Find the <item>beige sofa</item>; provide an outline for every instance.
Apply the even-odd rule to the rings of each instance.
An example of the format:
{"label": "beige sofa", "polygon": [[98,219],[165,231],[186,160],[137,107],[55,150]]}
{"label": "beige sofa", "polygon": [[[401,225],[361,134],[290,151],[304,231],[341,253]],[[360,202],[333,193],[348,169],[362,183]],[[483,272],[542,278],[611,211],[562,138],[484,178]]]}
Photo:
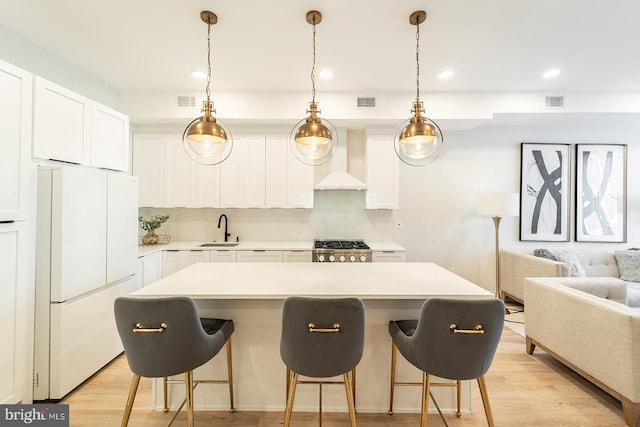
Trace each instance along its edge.
{"label": "beige sofa", "polygon": [[[524,304],[525,299],[523,288],[524,279],[528,277],[569,277],[569,269],[566,263],[534,256],[532,252],[520,252],[503,249],[500,253],[500,281],[502,294],[506,297]],[[572,250],[588,277],[620,277],[615,257],[612,252],[600,251]]]}
{"label": "beige sofa", "polygon": [[625,420],[628,426],[640,427],[640,370],[637,365],[640,360],[640,309],[632,308],[618,302],[627,300],[627,287],[624,281],[614,278],[571,277],[567,278],[529,278],[524,281],[524,296],[526,300],[526,339],[527,353],[533,354],[535,348],[539,347],[622,402]]}

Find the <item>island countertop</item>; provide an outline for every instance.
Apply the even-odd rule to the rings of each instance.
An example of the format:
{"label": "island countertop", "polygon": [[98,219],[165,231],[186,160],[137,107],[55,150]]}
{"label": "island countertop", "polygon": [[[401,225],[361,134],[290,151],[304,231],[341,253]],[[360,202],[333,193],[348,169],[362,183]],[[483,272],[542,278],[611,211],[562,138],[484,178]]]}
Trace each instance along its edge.
{"label": "island countertop", "polygon": [[433,263],[408,263],[196,263],[135,292],[136,296],[163,296],[182,295],[197,299],[283,299],[292,295],[329,298],[351,296],[367,299],[422,299],[433,297],[466,298],[491,297],[492,293]]}

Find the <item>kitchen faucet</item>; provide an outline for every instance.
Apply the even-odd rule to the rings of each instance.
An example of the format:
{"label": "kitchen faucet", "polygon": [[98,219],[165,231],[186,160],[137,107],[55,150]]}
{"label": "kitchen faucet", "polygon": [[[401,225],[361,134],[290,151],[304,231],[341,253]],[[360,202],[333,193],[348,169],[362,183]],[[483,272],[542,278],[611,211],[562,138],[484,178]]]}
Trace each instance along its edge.
{"label": "kitchen faucet", "polygon": [[232,234],[228,233],[228,219],[226,215],[225,214],[221,214],[218,221],[218,229],[222,228],[221,227],[221,222],[224,217],[225,222],[224,235],[224,241],[226,242],[228,241],[228,237]]}

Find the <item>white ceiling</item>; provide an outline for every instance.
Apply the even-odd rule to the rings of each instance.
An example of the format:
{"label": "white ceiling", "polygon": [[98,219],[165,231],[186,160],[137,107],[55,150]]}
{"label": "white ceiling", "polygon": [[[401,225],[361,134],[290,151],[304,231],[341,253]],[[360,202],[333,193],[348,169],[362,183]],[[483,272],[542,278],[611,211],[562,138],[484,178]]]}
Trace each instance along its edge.
{"label": "white ceiling", "polygon": [[[421,26],[421,90],[442,92],[543,91],[558,94],[569,91],[640,91],[640,26],[637,22],[640,11],[640,2],[632,0],[302,0],[2,0],[0,4],[0,25],[43,47],[121,92],[154,91],[203,91],[205,83],[191,78],[191,70],[206,67],[206,26],[199,18],[200,10],[212,10],[220,20],[212,29],[212,91],[310,91],[311,47],[311,26],[305,22],[305,13],[313,8],[322,11],[323,21],[317,27],[317,70],[330,68],[335,76],[330,80],[317,80],[317,91],[356,91],[364,95],[390,91],[415,91],[415,27],[407,23],[410,13],[421,8],[428,13],[427,22]],[[546,69],[562,68],[562,74],[556,80],[545,80],[541,76]],[[455,76],[447,81],[437,80],[437,73],[446,69],[455,69]]]}

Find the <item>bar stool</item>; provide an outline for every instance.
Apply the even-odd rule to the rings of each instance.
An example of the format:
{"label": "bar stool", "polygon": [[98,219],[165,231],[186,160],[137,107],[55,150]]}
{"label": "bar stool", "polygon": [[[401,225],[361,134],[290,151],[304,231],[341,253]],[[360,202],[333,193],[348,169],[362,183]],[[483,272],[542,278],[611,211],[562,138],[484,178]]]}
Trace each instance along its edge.
{"label": "bar stool", "polygon": [[284,423],[285,427],[289,427],[295,395],[296,385],[306,383],[319,384],[319,407],[320,425],[322,425],[322,384],[335,383],[330,381],[298,381],[298,375],[314,378],[327,378],[342,375],[347,397],[351,426],[356,427],[355,408],[355,369],[362,356],[364,344],[364,304],[360,299],[354,298],[324,299],[297,297],[290,297],[285,300],[282,315],[282,332],[280,346],[281,357],[286,366],[286,384],[287,400]]}
{"label": "bar stool", "polygon": [[[505,313],[505,304],[499,299],[473,300],[434,299],[425,300],[418,320],[389,321],[389,333],[392,339],[390,397],[389,414],[393,414],[394,385],[422,385],[421,427],[425,427],[427,423],[428,400],[430,395],[442,419],[446,422],[442,413],[430,390],[431,385],[453,385],[457,387],[457,415],[460,416],[460,380],[477,379],[489,427],[494,425],[485,383],[484,376],[491,365],[503,329]],[[422,383],[396,383],[396,357],[397,349],[413,365],[424,372]],[[456,384],[431,382],[431,375],[450,380],[456,380]]]}
{"label": "bar stool", "polygon": [[[121,425],[125,427],[128,423],[138,386],[141,377],[156,378],[163,378],[165,412],[167,408],[167,377],[184,373],[185,377],[186,398],[172,418],[170,425],[186,402],[187,408],[187,425],[192,427],[194,423],[193,410],[193,391],[199,383],[229,383],[230,407],[234,411],[231,348],[231,336],[234,331],[233,320],[199,318],[195,303],[190,298],[182,297],[152,298],[118,297],[114,303],[114,311],[118,330],[130,368],[133,373],[127,402]],[[211,360],[226,344],[228,380],[193,380],[193,370]]]}

